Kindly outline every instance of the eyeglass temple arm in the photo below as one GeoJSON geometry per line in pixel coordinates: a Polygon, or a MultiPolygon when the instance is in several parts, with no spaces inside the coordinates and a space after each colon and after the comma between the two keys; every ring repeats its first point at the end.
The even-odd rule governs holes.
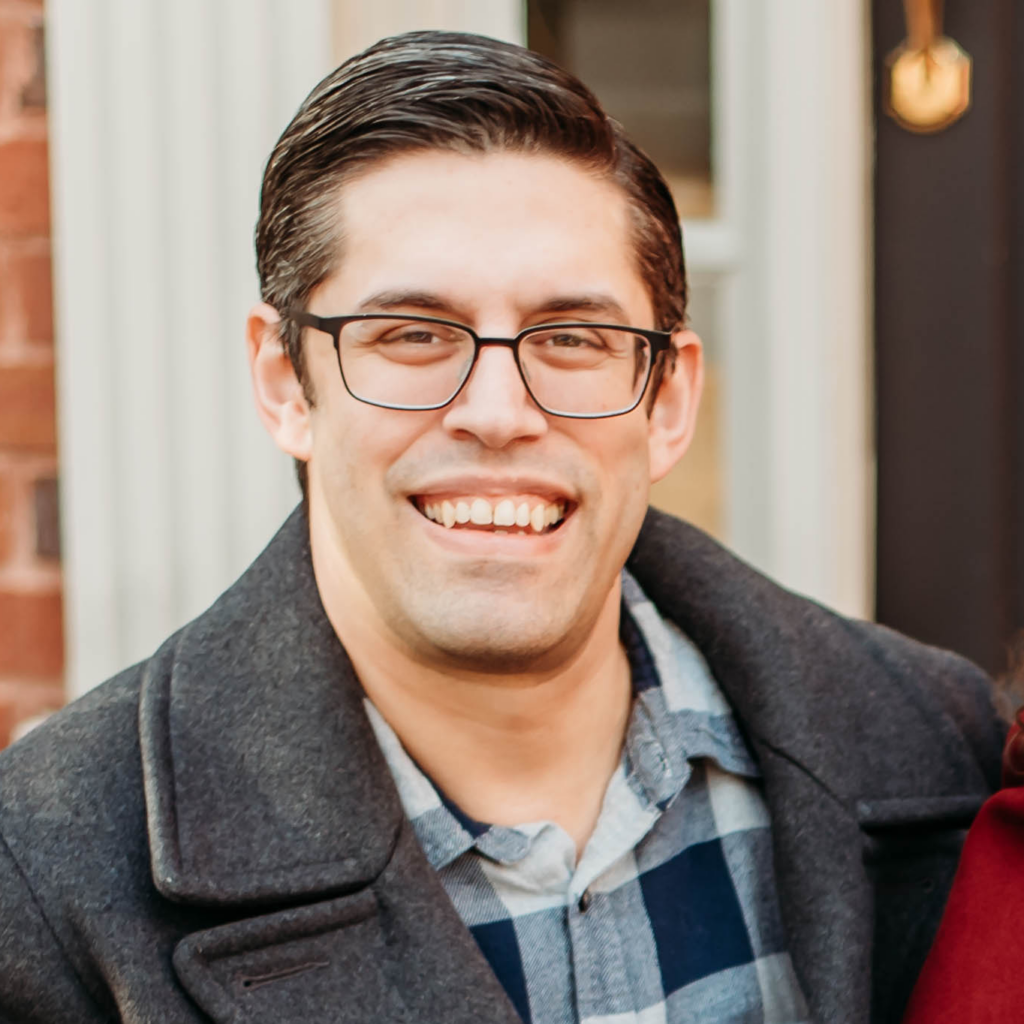
{"type": "Polygon", "coordinates": [[[309,327],[329,333],[324,325],[324,319],[314,314],[298,308],[293,307],[285,310],[283,314],[285,318],[290,319],[300,326],[309,327]]]}

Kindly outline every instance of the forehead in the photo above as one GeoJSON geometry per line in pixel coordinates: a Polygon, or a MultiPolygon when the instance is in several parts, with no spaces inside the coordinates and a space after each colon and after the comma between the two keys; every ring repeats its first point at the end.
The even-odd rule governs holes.
{"type": "Polygon", "coordinates": [[[475,155],[430,151],[397,156],[373,167],[342,187],[338,207],[341,260],[327,288],[349,303],[383,290],[407,288],[443,294],[475,310],[502,302],[525,308],[556,291],[575,294],[610,294],[635,317],[650,318],[650,302],[638,270],[631,234],[629,204],[621,188],[575,163],[549,155],[500,152],[475,155]]]}

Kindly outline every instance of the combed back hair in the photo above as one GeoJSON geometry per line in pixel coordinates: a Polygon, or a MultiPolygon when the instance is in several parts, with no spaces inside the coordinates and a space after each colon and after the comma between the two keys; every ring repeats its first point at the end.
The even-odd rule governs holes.
{"type": "MultiPolygon", "coordinates": [[[[676,330],[685,323],[686,283],[679,219],[669,189],[653,162],[627,138],[621,126],[605,114],[595,97],[577,78],[547,59],[527,49],[490,38],[460,33],[419,31],[384,39],[340,66],[313,89],[275,145],[264,174],[255,242],[262,298],[283,314],[289,307],[304,307],[313,291],[334,272],[344,255],[344,225],[339,222],[339,194],[345,182],[390,158],[419,151],[444,150],[470,155],[501,151],[559,156],[622,187],[629,203],[633,241],[641,275],[650,293],[657,329],[676,330]]],[[[307,395],[313,401],[297,325],[285,318],[281,326],[282,341],[307,395]]],[[[651,392],[655,393],[665,366],[659,363],[651,392]]]]}

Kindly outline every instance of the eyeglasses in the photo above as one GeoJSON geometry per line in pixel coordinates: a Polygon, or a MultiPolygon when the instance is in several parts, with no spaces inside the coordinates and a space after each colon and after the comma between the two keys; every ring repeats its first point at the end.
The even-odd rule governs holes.
{"type": "Polygon", "coordinates": [[[669,348],[671,333],[614,325],[587,323],[544,324],[525,329],[513,338],[482,338],[463,324],[433,317],[384,314],[322,317],[300,310],[289,310],[285,315],[298,325],[328,333],[333,339],[342,380],[350,396],[362,402],[389,409],[420,411],[440,409],[455,399],[468,380],[483,346],[494,345],[510,348],[526,391],[541,410],[552,415],[584,419],[610,417],[632,412],[643,397],[656,359],[669,348]]]}

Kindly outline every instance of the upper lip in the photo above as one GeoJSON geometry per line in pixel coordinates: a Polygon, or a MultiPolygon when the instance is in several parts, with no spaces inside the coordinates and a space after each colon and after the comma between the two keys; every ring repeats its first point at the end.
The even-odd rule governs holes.
{"type": "Polygon", "coordinates": [[[512,495],[531,494],[553,501],[576,502],[572,490],[563,485],[536,475],[512,475],[492,476],[476,474],[466,474],[431,478],[408,492],[410,496],[423,497],[434,495],[467,495],[499,498],[512,495]]]}

